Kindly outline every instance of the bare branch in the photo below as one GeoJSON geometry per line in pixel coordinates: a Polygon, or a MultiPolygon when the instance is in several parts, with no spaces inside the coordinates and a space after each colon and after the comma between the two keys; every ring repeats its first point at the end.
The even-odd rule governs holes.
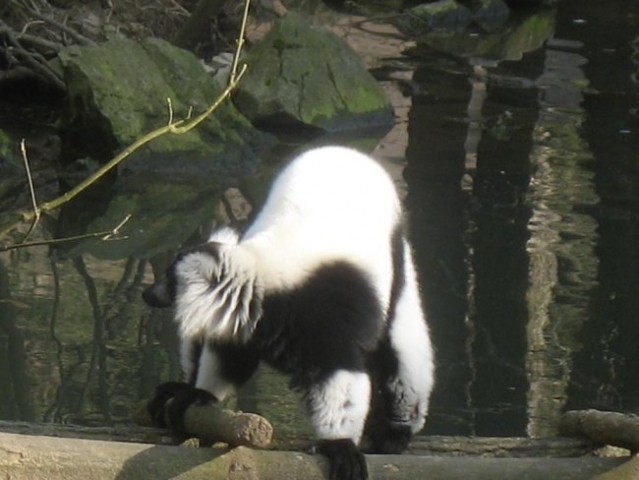
{"type": "Polygon", "coordinates": [[[56,239],[44,240],[29,242],[21,242],[4,246],[0,246],[0,252],[23,248],[38,246],[46,246],[57,245],[82,240],[94,238],[100,238],[105,241],[120,240],[128,238],[128,237],[121,235],[120,230],[129,220],[132,216],[129,214],[115,227],[108,231],[95,232],[56,239]]]}
{"type": "Polygon", "coordinates": [[[39,221],[41,214],[37,201],[34,187],[27,154],[25,141],[24,137],[21,141],[20,146],[21,154],[25,168],[27,178],[30,192],[30,196],[32,203],[34,218],[32,223],[21,243],[25,243],[35,229],[39,221]]]}
{"type": "Polygon", "coordinates": [[[31,7],[20,3],[16,4],[29,12],[29,14],[38,19],[55,27],[68,35],[79,44],[84,46],[95,45],[95,42],[79,33],[75,30],[49,16],[43,14],[32,5],[31,7]]]}
{"type": "MultiPolygon", "coordinates": [[[[46,49],[56,53],[63,49],[64,47],[62,44],[55,42],[47,40],[43,38],[25,33],[20,33],[17,38],[23,43],[32,45],[46,49]]],[[[0,28],[0,34],[2,31],[0,28]]]]}
{"type": "Polygon", "coordinates": [[[38,206],[33,183],[30,169],[26,147],[26,143],[24,137],[20,143],[20,148],[23,161],[24,164],[29,185],[32,202],[32,204],[34,211],[38,211],[38,206]]]}
{"type": "Polygon", "coordinates": [[[120,233],[120,229],[131,219],[132,215],[128,214],[121,222],[102,238],[102,240],[109,240],[126,238],[127,237],[122,237],[120,233]]]}
{"type": "Polygon", "coordinates": [[[35,71],[51,82],[54,86],[63,91],[66,90],[66,86],[60,77],[48,64],[43,58],[26,50],[21,44],[14,34],[14,31],[5,23],[0,18],[0,27],[1,33],[3,33],[11,47],[10,47],[13,52],[23,58],[25,62],[35,71]]]}
{"type": "Polygon", "coordinates": [[[250,4],[250,1],[246,1],[242,19],[241,27],[240,32],[238,36],[236,48],[234,55],[233,60],[230,77],[229,78],[229,84],[233,83],[236,78],[240,55],[245,41],[244,39],[250,4]]]}
{"type": "Polygon", "coordinates": [[[238,75],[237,74],[235,79],[229,79],[229,84],[227,87],[217,100],[204,112],[187,123],[184,121],[180,121],[167,126],[170,132],[176,134],[184,134],[197,126],[222,104],[231,94],[248,68],[244,64],[238,75]]]}

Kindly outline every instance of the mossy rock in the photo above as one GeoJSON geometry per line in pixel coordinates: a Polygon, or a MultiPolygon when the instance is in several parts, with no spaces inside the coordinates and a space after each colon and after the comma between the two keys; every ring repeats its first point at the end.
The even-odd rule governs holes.
{"type": "Polygon", "coordinates": [[[466,58],[479,58],[490,61],[519,60],[527,52],[537,50],[554,33],[555,15],[553,10],[543,9],[534,14],[512,19],[503,27],[495,31],[474,35],[466,33],[433,32],[420,38],[417,51],[423,45],[430,49],[446,52],[455,56],[466,58]]]}
{"type": "MultiPolygon", "coordinates": [[[[212,80],[192,53],[178,48],[160,39],[148,39],[141,42],[119,38],[96,46],[66,48],[60,55],[69,92],[67,119],[67,129],[74,143],[90,155],[102,161],[108,160],[116,152],[151,131],[167,124],[169,120],[168,98],[171,102],[174,120],[186,118],[190,110],[195,115],[205,110],[221,93],[220,87],[212,80]]],[[[160,173],[171,178],[201,176],[203,172],[234,169],[246,159],[255,157],[255,151],[273,143],[273,139],[257,130],[233,106],[231,102],[226,102],[198,127],[183,135],[170,134],[153,141],[141,151],[126,161],[126,168],[160,173]]]]}
{"type": "Polygon", "coordinates": [[[324,28],[313,25],[299,15],[290,13],[277,22],[272,29],[249,53],[246,58],[249,69],[234,98],[239,110],[257,124],[272,128],[294,126],[305,126],[329,131],[355,129],[389,124],[392,120],[391,106],[381,86],[363,66],[358,56],[343,40],[324,28]]]}
{"type": "Polygon", "coordinates": [[[469,9],[453,0],[440,0],[435,2],[421,4],[409,9],[397,17],[396,22],[398,29],[407,35],[413,37],[418,37],[432,31],[445,31],[450,32],[463,31],[472,21],[473,17],[472,13],[469,9]]]}

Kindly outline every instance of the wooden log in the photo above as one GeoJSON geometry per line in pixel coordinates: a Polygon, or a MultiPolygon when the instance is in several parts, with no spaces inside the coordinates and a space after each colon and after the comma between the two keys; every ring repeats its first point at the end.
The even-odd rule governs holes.
{"type": "Polygon", "coordinates": [[[562,435],[569,436],[585,436],[602,445],[611,445],[628,449],[633,453],[639,452],[639,416],[614,412],[607,412],[595,410],[584,410],[582,411],[570,411],[565,413],[560,420],[559,430],[562,435]]]}
{"type": "MultiPolygon", "coordinates": [[[[218,442],[224,442],[231,446],[247,446],[259,448],[266,448],[271,444],[273,436],[273,428],[270,422],[260,415],[250,413],[236,412],[221,408],[218,404],[212,403],[204,405],[191,405],[186,409],[184,419],[184,426],[188,434],[206,444],[212,444],[218,442]]],[[[134,416],[134,421],[140,426],[151,426],[152,422],[145,405],[134,416]]]]}
{"type": "MultiPolygon", "coordinates": [[[[0,433],[0,477],[15,480],[104,480],[116,479],[122,480],[175,478],[185,480],[282,480],[318,480],[327,478],[327,463],[322,456],[295,452],[252,450],[246,447],[239,447],[229,451],[217,448],[192,448],[176,446],[158,446],[133,443],[111,442],[0,433]]],[[[489,480],[510,479],[545,480],[557,478],[564,480],[588,480],[619,465],[619,459],[589,457],[579,458],[523,458],[441,457],[406,455],[391,455],[387,456],[369,455],[367,459],[371,478],[377,480],[399,480],[421,478],[433,480],[489,480]]]]}
{"type": "Polygon", "coordinates": [[[211,405],[199,406],[193,405],[188,408],[185,413],[184,423],[187,431],[203,441],[210,444],[220,441],[232,446],[247,446],[261,448],[265,448],[270,445],[273,437],[273,428],[270,422],[260,415],[251,413],[235,412],[215,407],[212,403],[211,405]]]}

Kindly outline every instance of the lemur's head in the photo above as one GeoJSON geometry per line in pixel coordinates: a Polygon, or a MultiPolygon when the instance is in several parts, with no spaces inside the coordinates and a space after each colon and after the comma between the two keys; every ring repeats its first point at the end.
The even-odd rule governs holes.
{"type": "Polygon", "coordinates": [[[172,306],[175,300],[176,292],[176,282],[173,265],[167,269],[165,274],[162,278],[156,279],[155,283],[145,289],[142,293],[142,297],[146,304],[152,307],[163,308],[172,306]]]}

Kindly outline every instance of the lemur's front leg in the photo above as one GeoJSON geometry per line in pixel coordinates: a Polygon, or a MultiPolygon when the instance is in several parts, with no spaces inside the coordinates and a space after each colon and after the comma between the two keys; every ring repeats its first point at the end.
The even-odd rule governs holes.
{"type": "Polygon", "coordinates": [[[180,353],[183,373],[188,382],[166,382],[157,387],[154,397],[148,405],[148,410],[156,426],[169,428],[178,435],[187,435],[184,423],[185,412],[190,405],[202,406],[212,402],[220,401],[248,380],[258,365],[257,355],[249,348],[233,345],[219,345],[209,342],[204,343],[182,340],[180,353]]]}
{"type": "Polygon", "coordinates": [[[343,370],[338,370],[323,382],[310,388],[307,395],[310,417],[319,440],[318,451],[328,459],[330,467],[330,480],[366,480],[368,476],[366,461],[358,446],[363,430],[369,407],[371,389],[369,377],[366,373],[343,370]]]}

